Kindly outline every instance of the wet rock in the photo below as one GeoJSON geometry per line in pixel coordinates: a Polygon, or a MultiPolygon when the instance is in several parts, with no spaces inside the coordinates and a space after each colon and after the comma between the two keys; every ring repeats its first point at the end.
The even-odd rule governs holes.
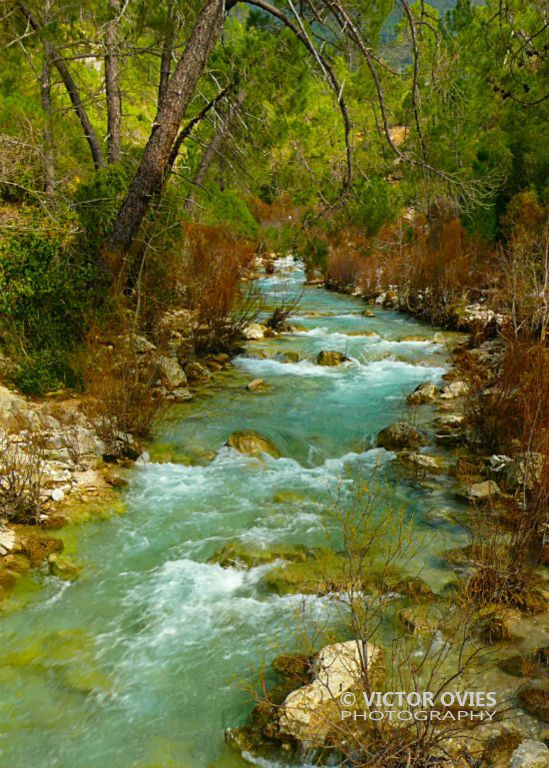
{"type": "Polygon", "coordinates": [[[398,457],[400,462],[409,468],[420,473],[426,473],[439,474],[446,471],[446,467],[442,458],[426,454],[411,452],[401,452],[398,457]]]}
{"type": "Polygon", "coordinates": [[[537,718],[545,722],[549,722],[549,680],[547,679],[536,681],[532,681],[518,691],[518,697],[521,707],[537,718]]]}
{"type": "Polygon", "coordinates": [[[436,397],[438,389],[437,389],[436,385],[431,382],[425,382],[416,387],[407,397],[408,404],[424,404],[433,401],[436,397]]]}
{"type": "Polygon", "coordinates": [[[80,574],[80,569],[65,559],[61,558],[57,553],[53,553],[48,558],[48,562],[50,570],[50,573],[60,579],[70,581],[76,580],[80,574]]]}
{"type": "Polygon", "coordinates": [[[338,366],[349,360],[343,353],[333,350],[323,350],[317,355],[316,362],[318,365],[332,367],[338,366]]]}
{"type": "Polygon", "coordinates": [[[465,437],[464,424],[464,415],[452,413],[448,413],[439,416],[435,419],[436,439],[438,443],[449,445],[455,445],[462,441],[465,437]]]}
{"type": "MultiPolygon", "coordinates": [[[[304,559],[285,562],[266,573],[264,579],[266,585],[272,590],[279,594],[311,594],[324,595],[336,592],[345,588],[348,580],[348,559],[330,549],[320,547],[309,550],[308,556],[304,559]]],[[[370,574],[364,574],[366,578],[370,574]]]]}
{"type": "Polygon", "coordinates": [[[388,450],[411,449],[415,448],[423,443],[422,435],[413,425],[404,422],[400,422],[389,426],[379,432],[377,436],[377,445],[388,450]]]}
{"type": "Polygon", "coordinates": [[[487,480],[480,482],[466,485],[458,491],[458,495],[459,495],[472,502],[485,502],[495,498],[501,494],[499,487],[495,481],[491,480],[487,480]]]}
{"type": "Polygon", "coordinates": [[[187,376],[189,380],[196,381],[201,381],[205,380],[210,379],[212,375],[210,371],[204,366],[201,363],[194,361],[188,363],[185,367],[185,371],[187,376]]]}
{"type": "Polygon", "coordinates": [[[273,359],[277,360],[284,363],[289,363],[293,364],[298,363],[301,359],[299,354],[296,351],[290,350],[289,351],[278,353],[275,355],[273,359]]]}
{"type": "Polygon", "coordinates": [[[429,634],[434,632],[441,627],[441,615],[438,610],[430,606],[420,606],[403,609],[399,614],[399,618],[405,628],[414,634],[429,634]]]}
{"type": "Polygon", "coordinates": [[[365,659],[362,658],[363,648],[356,640],[343,643],[337,643],[322,649],[313,665],[313,682],[290,693],[285,699],[280,709],[278,725],[281,734],[309,744],[319,745],[325,741],[332,723],[336,724],[340,717],[337,700],[360,681],[364,664],[373,669],[382,662],[382,651],[369,643],[365,650],[365,659]]]}
{"type": "Polygon", "coordinates": [[[274,444],[267,438],[254,431],[245,431],[233,433],[229,438],[226,445],[242,453],[254,456],[257,456],[266,453],[276,458],[280,457],[280,453],[274,444]]]}
{"type": "Polygon", "coordinates": [[[264,338],[265,334],[266,326],[262,324],[258,323],[253,323],[248,325],[244,328],[242,333],[245,339],[250,340],[260,340],[264,338]]]}
{"type": "Polygon", "coordinates": [[[176,360],[173,358],[165,356],[160,356],[158,362],[161,375],[169,389],[173,390],[187,383],[187,377],[185,372],[176,360]]]}
{"type": "Polygon", "coordinates": [[[63,549],[63,543],[60,539],[37,536],[22,538],[21,543],[23,553],[28,557],[32,566],[38,565],[47,560],[50,555],[54,553],[60,553],[63,549]]]}
{"type": "Polygon", "coordinates": [[[374,310],[370,309],[364,309],[362,313],[363,316],[369,318],[375,318],[376,316],[374,310]]]}
{"type": "Polygon", "coordinates": [[[530,739],[526,739],[513,753],[509,764],[509,768],[548,768],[549,764],[549,750],[543,742],[537,741],[530,739]]]}
{"type": "Polygon", "coordinates": [[[266,387],[265,383],[263,379],[258,378],[249,382],[246,387],[247,390],[253,392],[266,387]]]}
{"type": "Polygon", "coordinates": [[[172,399],[176,402],[185,402],[193,399],[193,395],[190,390],[184,387],[178,387],[172,391],[171,394],[172,399]]]}
{"type": "Polygon", "coordinates": [[[279,559],[291,562],[304,562],[313,552],[304,546],[299,546],[282,545],[259,549],[244,545],[238,542],[228,543],[210,558],[208,562],[218,564],[224,567],[231,567],[250,568],[274,562],[279,559]]]}
{"type": "Polygon", "coordinates": [[[442,389],[439,397],[443,400],[447,400],[454,399],[466,395],[469,391],[469,386],[467,382],[463,381],[453,381],[442,389]]]}

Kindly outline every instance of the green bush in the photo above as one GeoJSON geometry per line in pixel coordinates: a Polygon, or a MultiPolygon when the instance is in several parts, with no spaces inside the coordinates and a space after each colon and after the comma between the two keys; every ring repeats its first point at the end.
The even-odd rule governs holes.
{"type": "Polygon", "coordinates": [[[78,379],[70,360],[75,344],[84,337],[87,313],[93,305],[93,298],[101,294],[101,278],[95,265],[78,250],[70,232],[75,226],[68,213],[66,230],[52,229],[50,220],[34,218],[30,220],[24,230],[18,233],[4,232],[0,238],[0,327],[9,346],[9,351],[20,365],[16,380],[21,389],[28,393],[42,394],[61,384],[74,386],[78,379]]]}

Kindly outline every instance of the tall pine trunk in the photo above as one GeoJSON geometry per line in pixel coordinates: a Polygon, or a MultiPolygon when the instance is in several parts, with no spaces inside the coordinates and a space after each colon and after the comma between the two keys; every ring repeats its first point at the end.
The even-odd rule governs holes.
{"type": "Polygon", "coordinates": [[[209,0],[200,15],[183,54],[177,64],[159,108],[140,164],[117,216],[108,244],[108,251],[116,257],[124,257],[135,238],[154,197],[161,192],[168,162],[183,116],[190,102],[199,79],[222,29],[224,0],[209,0]]]}

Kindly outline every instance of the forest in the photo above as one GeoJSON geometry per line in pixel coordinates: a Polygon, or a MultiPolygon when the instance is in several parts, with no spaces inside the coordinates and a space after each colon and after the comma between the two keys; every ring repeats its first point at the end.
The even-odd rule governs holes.
{"type": "Polygon", "coordinates": [[[1,764],[84,768],[109,760],[114,768],[342,765],[378,768],[542,768],[549,765],[549,570],[549,79],[548,11],[542,0],[157,0],[1,0],[0,109],[0,636],[4,641],[1,764]],[[454,720],[428,720],[368,722],[357,713],[365,691],[454,691],[496,691],[495,722],[454,720]],[[208,674],[198,672],[207,626],[213,635],[208,674]],[[156,647],[166,635],[181,645],[156,647]]]}

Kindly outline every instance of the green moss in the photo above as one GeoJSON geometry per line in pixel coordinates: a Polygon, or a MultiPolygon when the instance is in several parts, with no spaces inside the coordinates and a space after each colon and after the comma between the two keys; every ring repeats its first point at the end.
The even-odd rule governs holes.
{"type": "Polygon", "coordinates": [[[311,556],[312,551],[303,546],[279,545],[263,549],[257,549],[237,542],[233,542],[226,545],[215,553],[209,560],[210,563],[216,563],[224,567],[244,567],[249,568],[270,563],[280,559],[302,562],[311,556]]]}

